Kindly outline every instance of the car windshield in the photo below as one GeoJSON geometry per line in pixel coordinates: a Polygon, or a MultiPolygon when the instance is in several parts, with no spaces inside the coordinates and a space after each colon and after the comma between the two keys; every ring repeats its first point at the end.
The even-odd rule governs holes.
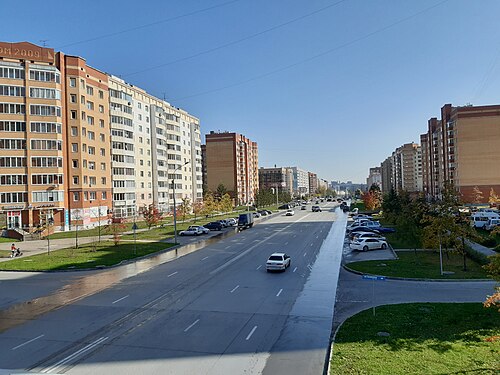
{"type": "Polygon", "coordinates": [[[281,256],[272,256],[268,259],[270,260],[279,261],[283,260],[283,257],[281,256]]]}

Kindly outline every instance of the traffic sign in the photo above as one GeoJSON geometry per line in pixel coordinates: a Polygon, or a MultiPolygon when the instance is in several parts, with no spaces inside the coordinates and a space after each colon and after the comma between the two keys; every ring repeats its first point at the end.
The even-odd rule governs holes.
{"type": "Polygon", "coordinates": [[[365,275],[362,275],[362,279],[367,280],[375,280],[382,281],[386,280],[386,277],[384,276],[365,275]]]}
{"type": "Polygon", "coordinates": [[[132,230],[137,230],[138,228],[137,224],[135,222],[132,227],[132,230]]]}

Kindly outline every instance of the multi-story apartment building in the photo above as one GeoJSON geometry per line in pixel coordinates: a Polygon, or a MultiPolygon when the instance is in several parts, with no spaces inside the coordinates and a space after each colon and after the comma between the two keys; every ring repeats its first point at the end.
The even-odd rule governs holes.
{"type": "Polygon", "coordinates": [[[374,167],[369,169],[369,175],[367,179],[367,187],[369,188],[374,184],[378,185],[380,188],[382,184],[382,182],[381,167],[374,167]]]}
{"type": "Polygon", "coordinates": [[[67,144],[65,158],[67,168],[65,172],[66,181],[67,207],[70,216],[66,218],[65,226],[106,224],[112,208],[111,183],[111,162],[109,116],[108,81],[107,75],[87,65],[83,58],[57,53],[57,61],[64,78],[64,123],[66,130],[66,140],[67,144]]]}
{"type": "Polygon", "coordinates": [[[107,223],[112,216],[125,218],[137,215],[138,209],[151,204],[161,204],[161,209],[170,211],[173,203],[173,180],[176,185],[176,199],[190,198],[191,203],[202,199],[201,139],[199,120],[183,110],[175,107],[116,77],[108,75],[87,65],[85,59],[24,42],[20,43],[0,43],[0,214],[5,214],[8,227],[31,229],[49,222],[60,230],[107,223]]]}
{"type": "Polygon", "coordinates": [[[380,167],[381,181],[381,189],[383,193],[387,193],[393,188],[392,175],[392,159],[393,158],[389,157],[382,162],[380,167]]]}
{"type": "Polygon", "coordinates": [[[287,167],[292,170],[293,176],[293,194],[297,196],[308,195],[309,193],[309,179],[308,172],[297,167],[287,167]]]}
{"type": "Polygon", "coordinates": [[[418,192],[422,191],[422,173],[421,150],[420,145],[413,143],[409,143],[403,145],[395,150],[392,154],[391,158],[392,174],[392,187],[397,191],[404,190],[410,192],[418,192]]]}
{"type": "Polygon", "coordinates": [[[214,192],[220,184],[223,184],[233,199],[239,204],[253,203],[256,190],[259,188],[258,158],[258,148],[257,143],[252,141],[241,134],[225,132],[218,133],[211,131],[206,137],[207,188],[214,192]]]}
{"type": "Polygon", "coordinates": [[[65,187],[68,182],[64,179],[66,143],[66,133],[63,123],[63,90],[64,83],[59,69],[56,64],[54,50],[25,43],[0,43],[0,211],[6,214],[7,228],[22,228],[29,230],[50,220],[57,226],[63,226],[65,221],[65,187]]]}
{"type": "Polygon", "coordinates": [[[500,105],[454,107],[450,104],[446,104],[441,109],[441,119],[431,118],[428,123],[428,131],[421,138],[424,160],[424,187],[427,194],[439,198],[442,192],[445,182],[450,182],[458,189],[467,203],[473,201],[472,192],[476,185],[483,194],[484,201],[488,200],[490,190],[500,191],[500,171],[497,165],[500,158],[500,150],[498,146],[500,138],[500,105]]]}
{"type": "Polygon", "coordinates": [[[308,177],[309,187],[308,187],[310,194],[314,194],[317,193],[318,189],[318,182],[319,182],[317,174],[312,172],[308,172],[308,177]]]}
{"type": "Polygon", "coordinates": [[[268,168],[261,167],[259,170],[259,189],[278,189],[278,193],[281,192],[287,192],[292,194],[293,190],[293,172],[288,168],[280,167],[268,168]]]}

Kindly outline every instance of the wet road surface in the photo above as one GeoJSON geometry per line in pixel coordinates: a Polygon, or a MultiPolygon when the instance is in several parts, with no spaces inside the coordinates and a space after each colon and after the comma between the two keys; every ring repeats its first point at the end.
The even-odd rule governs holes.
{"type": "Polygon", "coordinates": [[[274,366],[279,362],[278,354],[290,352],[301,353],[311,364],[309,373],[300,369],[276,369],[272,373],[300,374],[321,372],[329,340],[333,309],[335,276],[331,276],[326,284],[324,278],[314,278],[326,271],[320,265],[340,263],[342,231],[333,229],[332,223],[336,215],[332,212],[313,213],[309,211],[299,211],[292,217],[280,216],[239,234],[222,239],[196,251],[199,245],[180,250],[185,256],[170,252],[121,267],[82,277],[54,295],[40,298],[33,306],[13,306],[16,310],[2,316],[5,331],[0,335],[0,346],[11,349],[0,351],[0,367],[24,369],[47,373],[96,374],[123,373],[165,373],[180,374],[263,373],[265,365],[274,366]],[[284,273],[265,273],[265,261],[273,251],[287,251],[292,257],[292,266],[284,273]],[[313,341],[310,335],[290,338],[297,329],[303,332],[306,327],[315,328],[318,334],[313,341]],[[23,356],[11,355],[22,349],[23,356]],[[164,262],[176,258],[174,262],[164,262]],[[50,312],[56,306],[62,306],[50,312]]]}

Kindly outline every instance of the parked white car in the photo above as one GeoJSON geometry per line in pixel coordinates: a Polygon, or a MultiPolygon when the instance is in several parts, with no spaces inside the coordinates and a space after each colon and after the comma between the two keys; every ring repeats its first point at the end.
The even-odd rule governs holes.
{"type": "Polygon", "coordinates": [[[355,214],[357,215],[353,215],[352,217],[354,220],[365,219],[369,220],[373,220],[373,217],[369,215],[363,214],[355,214]]]}
{"type": "Polygon", "coordinates": [[[383,240],[374,238],[362,238],[364,239],[359,239],[355,241],[351,242],[350,247],[352,250],[365,251],[377,249],[386,249],[388,246],[387,242],[383,240]]]}
{"type": "Polygon", "coordinates": [[[373,238],[381,240],[386,241],[386,238],[382,236],[372,232],[356,232],[353,237],[353,241],[355,240],[369,238],[373,238]]]}
{"type": "Polygon", "coordinates": [[[197,236],[208,232],[205,231],[208,229],[197,226],[190,226],[188,229],[184,230],[179,233],[180,236],[197,236]]]}
{"type": "Polygon", "coordinates": [[[269,258],[266,263],[266,268],[267,272],[274,271],[284,271],[291,265],[291,261],[290,256],[285,253],[273,253],[269,258]]]}

